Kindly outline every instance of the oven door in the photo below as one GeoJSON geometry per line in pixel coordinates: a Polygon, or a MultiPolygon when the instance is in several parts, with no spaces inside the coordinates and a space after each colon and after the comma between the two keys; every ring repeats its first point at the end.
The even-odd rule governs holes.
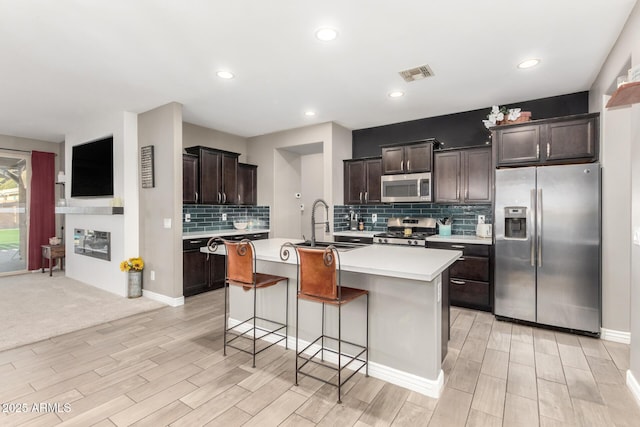
{"type": "Polygon", "coordinates": [[[432,200],[431,195],[431,173],[422,173],[418,174],[392,175],[383,175],[381,178],[381,186],[382,202],[392,203],[399,202],[429,202],[432,200]]]}

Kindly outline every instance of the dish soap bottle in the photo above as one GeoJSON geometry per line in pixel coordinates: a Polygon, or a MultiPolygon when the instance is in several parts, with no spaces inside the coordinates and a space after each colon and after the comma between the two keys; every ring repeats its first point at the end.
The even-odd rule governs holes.
{"type": "Polygon", "coordinates": [[[364,231],[364,221],[361,217],[358,223],[358,230],[360,231],[364,231]]]}

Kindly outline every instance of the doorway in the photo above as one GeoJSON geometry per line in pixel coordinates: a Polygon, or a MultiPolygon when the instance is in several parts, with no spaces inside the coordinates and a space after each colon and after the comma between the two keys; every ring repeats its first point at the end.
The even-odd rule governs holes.
{"type": "Polygon", "coordinates": [[[28,154],[19,154],[0,152],[0,275],[12,274],[18,272],[23,272],[27,270],[27,263],[28,221],[27,217],[28,205],[28,187],[30,172],[30,163],[28,154]]]}

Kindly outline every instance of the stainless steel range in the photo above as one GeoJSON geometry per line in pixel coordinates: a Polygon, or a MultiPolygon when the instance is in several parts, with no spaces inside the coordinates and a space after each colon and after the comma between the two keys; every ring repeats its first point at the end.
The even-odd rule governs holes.
{"type": "Polygon", "coordinates": [[[387,232],[374,235],[374,244],[409,245],[423,248],[426,244],[426,238],[437,233],[436,220],[432,218],[416,218],[408,217],[402,218],[396,217],[388,218],[387,225],[387,232]]]}

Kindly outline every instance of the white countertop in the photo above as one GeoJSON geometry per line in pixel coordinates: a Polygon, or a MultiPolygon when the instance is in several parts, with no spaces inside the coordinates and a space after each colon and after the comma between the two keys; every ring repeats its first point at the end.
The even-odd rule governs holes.
{"type": "Polygon", "coordinates": [[[227,230],[205,231],[191,232],[187,232],[183,233],[183,240],[187,239],[208,238],[213,237],[228,236],[248,234],[265,233],[271,232],[269,229],[248,229],[242,230],[231,229],[227,230]]]}
{"type": "Polygon", "coordinates": [[[347,230],[345,231],[341,231],[333,232],[334,237],[335,236],[354,237],[363,237],[372,238],[376,234],[382,233],[379,231],[367,231],[347,230]]]}
{"type": "MultiPolygon", "coordinates": [[[[452,264],[462,255],[461,251],[433,249],[387,245],[367,245],[355,249],[339,252],[341,267],[342,271],[345,271],[423,281],[431,281],[438,277],[444,270],[452,264]]],[[[265,261],[286,263],[280,257],[280,249],[285,242],[300,243],[301,239],[272,238],[272,239],[252,241],[256,251],[256,259],[265,261]]],[[[225,254],[224,246],[219,246],[216,252],[210,252],[207,247],[200,248],[200,252],[225,254]]],[[[296,255],[292,252],[287,263],[296,264],[296,255]]]]}
{"type": "Polygon", "coordinates": [[[441,236],[436,234],[436,235],[431,236],[426,239],[427,242],[441,242],[452,243],[471,244],[475,244],[492,245],[493,243],[492,238],[486,238],[480,237],[473,235],[461,235],[441,236]]]}

